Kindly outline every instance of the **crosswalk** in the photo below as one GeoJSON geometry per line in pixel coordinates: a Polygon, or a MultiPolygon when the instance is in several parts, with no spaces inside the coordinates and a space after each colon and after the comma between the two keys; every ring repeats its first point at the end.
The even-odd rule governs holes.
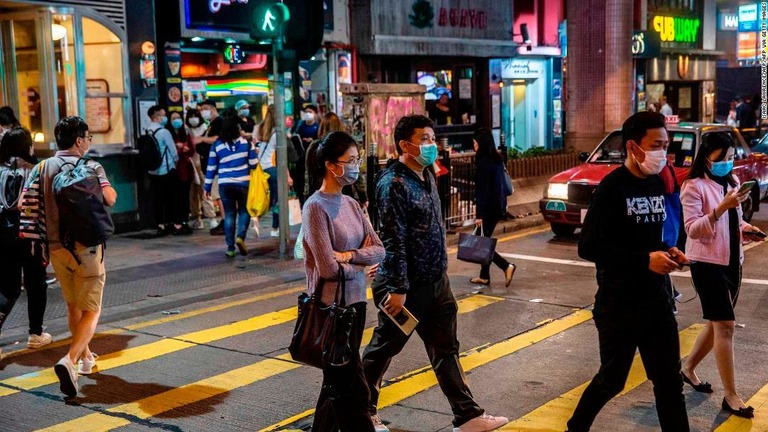
{"type": "MultiPolygon", "coordinates": [[[[105,337],[140,332],[145,338],[135,345],[111,352],[100,352],[99,373],[129,382],[137,367],[151,365],[143,373],[145,382],[168,383],[160,372],[151,370],[161,362],[182,365],[189,364],[201,349],[221,350],[244,338],[278,338],[273,345],[282,347],[229,367],[221,361],[212,373],[201,367],[196,371],[194,380],[180,373],[174,379],[188,381],[172,385],[163,385],[148,394],[138,394],[134,399],[108,404],[89,399],[75,407],[61,403],[56,377],[51,368],[39,367],[35,370],[15,375],[0,370],[0,405],[8,406],[16,398],[41,398],[53,414],[36,419],[33,426],[15,428],[3,422],[12,417],[12,413],[0,414],[0,430],[92,431],[168,429],[185,430],[235,430],[228,426],[213,429],[174,425],[179,412],[204,402],[258,387],[282,394],[268,396],[276,402],[292,398],[296,378],[309,378],[308,393],[319,392],[318,371],[294,362],[285,350],[296,316],[295,295],[303,287],[289,287],[162,318],[145,321],[102,332],[94,345],[105,337]],[[180,330],[194,322],[199,326],[239,308],[270,303],[273,310],[207,328],[186,332],[180,330]],[[157,337],[173,325],[178,325],[179,332],[163,337],[157,337]]],[[[515,355],[535,352],[543,343],[557,344],[574,331],[593,332],[590,309],[551,309],[549,317],[519,331],[510,330],[504,338],[493,337],[462,351],[459,357],[467,374],[483,370],[515,355]]],[[[587,383],[582,383],[527,412],[521,412],[500,430],[527,432],[561,431],[587,383]]],[[[381,394],[379,408],[386,414],[388,408],[397,407],[422,394],[437,389],[436,377],[421,357],[407,361],[408,367],[387,380],[381,394]]],[[[482,324],[492,308],[496,311],[519,310],[521,304],[504,298],[477,293],[468,293],[458,298],[460,323],[482,324]]],[[[312,418],[314,401],[305,398],[256,424],[250,424],[247,429],[265,432],[292,430],[305,427],[312,418]]],[[[768,431],[768,384],[751,397],[748,403],[756,408],[756,420],[750,421],[730,417],[713,426],[719,432],[747,432],[768,431]]],[[[626,386],[619,398],[631,398],[647,380],[639,355],[635,360],[626,386]]],[[[57,358],[68,341],[62,341],[42,350],[13,352],[7,361],[24,363],[23,359],[40,355],[49,360],[57,358]]],[[[681,330],[680,336],[682,356],[690,352],[701,325],[695,324],[681,330]]],[[[373,312],[369,311],[368,325],[364,334],[364,345],[370,341],[374,325],[373,312]]],[[[92,379],[82,377],[81,385],[92,379]]],[[[590,375],[595,371],[589,368],[584,374],[590,375]]]]}

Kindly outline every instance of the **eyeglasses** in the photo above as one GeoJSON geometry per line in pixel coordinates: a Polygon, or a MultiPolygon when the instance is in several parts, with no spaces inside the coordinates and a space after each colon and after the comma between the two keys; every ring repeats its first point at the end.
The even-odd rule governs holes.
{"type": "Polygon", "coordinates": [[[335,163],[344,165],[361,166],[363,162],[363,158],[361,157],[357,157],[351,159],[347,161],[336,161],[335,163]]]}

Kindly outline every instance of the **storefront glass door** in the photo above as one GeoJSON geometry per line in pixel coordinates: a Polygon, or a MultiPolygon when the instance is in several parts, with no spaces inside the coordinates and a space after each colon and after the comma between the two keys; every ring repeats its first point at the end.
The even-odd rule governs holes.
{"type": "Polygon", "coordinates": [[[30,130],[33,135],[42,131],[43,119],[40,81],[40,61],[37,40],[37,20],[32,19],[28,20],[11,20],[11,33],[13,64],[13,73],[9,78],[15,82],[15,96],[18,108],[16,114],[22,126],[30,130]]]}

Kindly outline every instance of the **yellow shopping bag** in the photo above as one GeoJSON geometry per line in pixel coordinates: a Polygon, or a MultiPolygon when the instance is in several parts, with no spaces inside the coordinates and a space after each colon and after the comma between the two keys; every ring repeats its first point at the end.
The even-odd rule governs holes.
{"type": "Polygon", "coordinates": [[[247,201],[247,212],[253,217],[259,217],[266,213],[269,208],[270,198],[269,188],[267,179],[271,176],[262,169],[260,163],[255,169],[251,170],[249,187],[247,201]]]}

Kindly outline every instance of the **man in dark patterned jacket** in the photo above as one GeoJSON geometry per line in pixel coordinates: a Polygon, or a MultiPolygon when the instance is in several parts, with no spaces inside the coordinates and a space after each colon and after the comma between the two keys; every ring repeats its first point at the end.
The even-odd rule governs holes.
{"type": "MultiPolygon", "coordinates": [[[[456,336],[457,303],[451,291],[447,271],[447,255],[440,203],[434,176],[427,168],[435,162],[437,155],[433,125],[429,118],[419,115],[402,117],[393,134],[400,159],[378,174],[376,194],[381,224],[380,237],[386,249],[386,254],[372,285],[376,305],[380,305],[393,316],[399,314],[404,305],[419,321],[416,331],[423,341],[441,389],[448,399],[454,414],[454,431],[471,431],[476,432],[492,430],[508,422],[507,418],[487,416],[473,398],[459,360],[459,343],[456,336]]],[[[387,431],[377,413],[377,405],[383,376],[393,357],[399,353],[409,339],[383,312],[379,311],[378,324],[370,344],[364,352],[363,365],[371,396],[370,410],[377,432],[387,431]]]]}

